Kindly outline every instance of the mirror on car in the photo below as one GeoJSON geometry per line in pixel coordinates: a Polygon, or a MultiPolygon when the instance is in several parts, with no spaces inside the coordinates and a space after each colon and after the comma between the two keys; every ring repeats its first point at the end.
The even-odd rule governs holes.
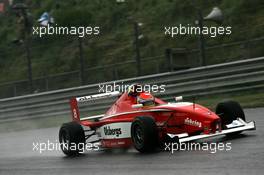
{"type": "Polygon", "coordinates": [[[136,104],[132,105],[132,108],[139,108],[143,107],[143,104],[136,104]]]}
{"type": "Polygon", "coordinates": [[[178,102],[182,101],[183,100],[183,96],[177,96],[176,98],[175,96],[175,101],[178,102]]]}

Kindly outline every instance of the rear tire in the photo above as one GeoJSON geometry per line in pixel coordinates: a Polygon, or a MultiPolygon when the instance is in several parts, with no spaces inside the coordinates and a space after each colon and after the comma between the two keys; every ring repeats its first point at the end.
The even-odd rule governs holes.
{"type": "Polygon", "coordinates": [[[137,117],[133,122],[131,126],[131,138],[134,146],[139,152],[144,153],[154,152],[158,145],[158,133],[156,124],[153,118],[144,116],[145,117],[137,117]]]}
{"type": "Polygon", "coordinates": [[[74,156],[78,155],[82,152],[83,153],[85,145],[85,134],[83,129],[81,125],[76,122],[69,122],[71,123],[66,123],[61,126],[59,133],[59,140],[61,148],[61,149],[65,155],[70,156],[74,156]]]}
{"type": "MultiPolygon", "coordinates": [[[[245,115],[243,110],[239,103],[234,101],[225,101],[227,102],[222,102],[217,105],[216,110],[216,114],[221,118],[222,128],[225,129],[226,129],[226,125],[230,124],[235,120],[238,118],[240,118],[245,121],[245,115]]],[[[243,131],[241,131],[229,134],[225,135],[227,136],[234,136],[239,134],[243,131]]]]}

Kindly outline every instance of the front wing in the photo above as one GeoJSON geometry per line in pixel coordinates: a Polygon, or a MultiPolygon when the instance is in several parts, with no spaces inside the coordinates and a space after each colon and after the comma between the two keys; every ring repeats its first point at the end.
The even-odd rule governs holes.
{"type": "Polygon", "coordinates": [[[254,121],[248,122],[243,121],[242,119],[238,118],[238,119],[233,121],[231,124],[227,125],[226,124],[227,129],[220,131],[215,132],[217,133],[209,134],[204,134],[192,136],[188,136],[188,134],[187,133],[177,134],[173,134],[167,133],[168,136],[173,139],[177,139],[179,142],[180,143],[192,141],[202,139],[224,135],[233,133],[242,131],[251,130],[256,130],[256,126],[254,121]]]}

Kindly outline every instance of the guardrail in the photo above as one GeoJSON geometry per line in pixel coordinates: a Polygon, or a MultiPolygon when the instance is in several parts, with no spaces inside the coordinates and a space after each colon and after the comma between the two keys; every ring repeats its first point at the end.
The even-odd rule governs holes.
{"type": "MultiPolygon", "coordinates": [[[[166,92],[161,94],[154,94],[157,96],[166,100],[172,100],[172,97],[178,95],[183,95],[189,97],[240,91],[251,89],[260,89],[264,87],[264,57],[249,59],[245,60],[221,64],[189,69],[180,71],[164,73],[140,77],[115,81],[115,83],[131,84],[136,82],[144,84],[156,84],[160,85],[162,84],[166,85],[166,92]]],[[[84,86],[35,94],[9,98],[0,99],[0,122],[22,119],[58,116],[70,116],[69,100],[71,97],[87,95],[98,93],[99,88],[98,84],[84,86]]],[[[96,112],[101,112],[107,109],[113,101],[113,99],[103,99],[105,100],[100,100],[80,106],[83,113],[96,112]]],[[[114,82],[107,82],[103,84],[111,84],[114,82]]]]}

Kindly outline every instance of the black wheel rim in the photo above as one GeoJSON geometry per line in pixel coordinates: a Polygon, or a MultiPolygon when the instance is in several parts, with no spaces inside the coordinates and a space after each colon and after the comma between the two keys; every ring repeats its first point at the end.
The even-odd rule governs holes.
{"type": "Polygon", "coordinates": [[[134,141],[137,146],[138,144],[138,146],[143,144],[144,140],[144,135],[143,128],[139,125],[135,125],[134,128],[134,132],[135,130],[134,135],[134,141]]]}

